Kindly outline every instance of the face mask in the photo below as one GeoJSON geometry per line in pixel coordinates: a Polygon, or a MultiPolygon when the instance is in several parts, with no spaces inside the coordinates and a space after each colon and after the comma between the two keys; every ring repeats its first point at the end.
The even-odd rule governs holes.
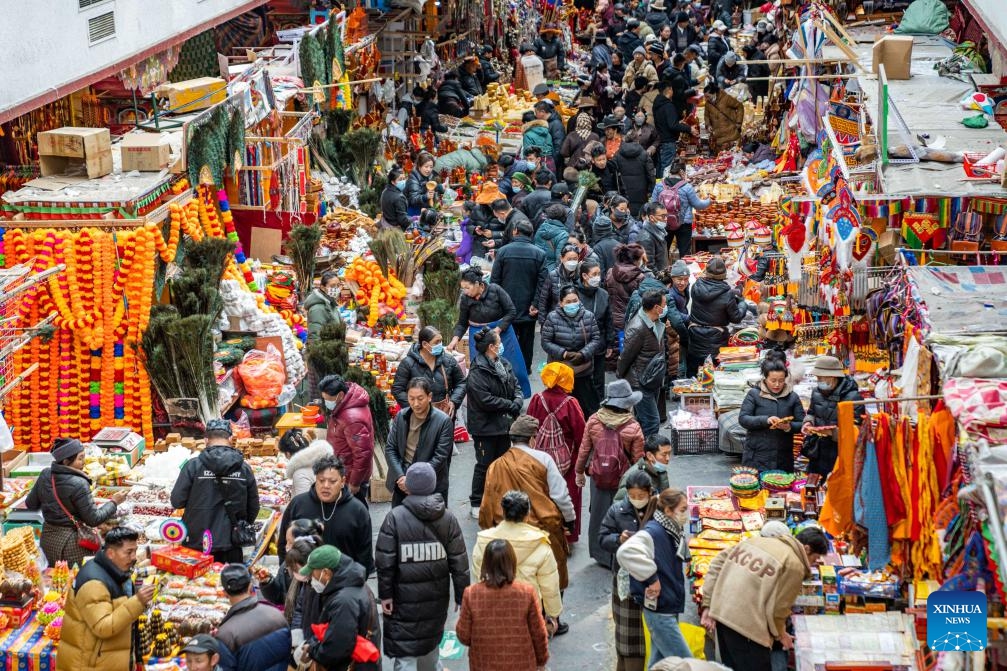
{"type": "Polygon", "coordinates": [[[663,319],[667,317],[668,311],[668,307],[666,304],[659,315],[659,319],[663,319]]]}
{"type": "Polygon", "coordinates": [[[323,592],[326,585],[317,579],[313,577],[311,579],[311,586],[316,592],[320,594],[323,592]]]}
{"type": "Polygon", "coordinates": [[[501,340],[498,346],[498,350],[497,353],[498,357],[503,357],[504,353],[505,350],[504,345],[501,340]]]}
{"type": "Polygon", "coordinates": [[[395,186],[400,190],[404,190],[406,183],[407,180],[403,179],[396,182],[395,181],[395,186]]]}
{"type": "Polygon", "coordinates": [[[661,462],[655,461],[652,465],[653,470],[658,473],[663,473],[667,472],[667,465],[661,462]]]}
{"type": "Polygon", "coordinates": [[[601,283],[601,275],[597,276],[589,277],[587,281],[588,286],[595,288],[599,287],[601,283]]]}
{"type": "Polygon", "coordinates": [[[631,504],[635,509],[640,510],[646,508],[649,503],[649,499],[645,499],[639,500],[630,498],[629,500],[631,504]]]}
{"type": "Polygon", "coordinates": [[[672,519],[681,526],[685,526],[688,521],[688,511],[680,511],[672,514],[672,519]]]}
{"type": "Polygon", "coordinates": [[[573,304],[567,304],[563,306],[563,310],[568,316],[572,316],[576,315],[580,307],[580,303],[575,303],[573,304]]]}
{"type": "Polygon", "coordinates": [[[333,400],[325,400],[324,402],[325,406],[329,411],[334,410],[337,405],[337,401],[333,400]]]}
{"type": "Polygon", "coordinates": [[[828,393],[832,391],[834,387],[833,387],[832,383],[826,382],[821,382],[821,381],[817,383],[817,389],[823,393],[828,393]]]}
{"type": "Polygon", "coordinates": [[[438,344],[433,346],[432,346],[430,351],[433,356],[439,356],[443,354],[444,350],[444,344],[438,344]]]}
{"type": "Polygon", "coordinates": [[[640,126],[644,125],[645,121],[645,117],[641,116],[637,116],[635,119],[636,126],[640,126]]]}
{"type": "Polygon", "coordinates": [[[568,271],[574,271],[578,265],[578,261],[563,261],[563,267],[568,271]]]}

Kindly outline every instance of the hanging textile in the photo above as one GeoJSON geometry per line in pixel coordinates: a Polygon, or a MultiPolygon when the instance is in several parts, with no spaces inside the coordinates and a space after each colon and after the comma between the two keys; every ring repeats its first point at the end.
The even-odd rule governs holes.
{"type": "Polygon", "coordinates": [[[950,484],[953,468],[953,461],[956,433],[956,424],[950,411],[941,399],[937,405],[930,420],[931,439],[933,443],[935,466],[937,470],[938,486],[939,491],[945,492],[950,484]]]}
{"type": "Polygon", "coordinates": [[[854,406],[848,402],[843,402],[838,405],[838,455],[835,468],[829,478],[827,491],[820,515],[821,524],[832,536],[839,536],[848,530],[853,520],[853,494],[855,486],[855,466],[854,461],[857,435],[854,420],[854,406]]]}
{"type": "Polygon", "coordinates": [[[168,79],[172,82],[178,82],[207,76],[218,77],[220,73],[214,37],[214,31],[210,29],[191,38],[182,44],[177,65],[169,74],[168,79]]]}
{"type": "MultiPolygon", "coordinates": [[[[892,527],[906,518],[907,514],[906,502],[903,498],[894,458],[892,439],[891,417],[886,413],[880,413],[872,417],[875,426],[874,441],[879,474],[882,485],[882,498],[886,513],[888,526],[892,527]]],[[[901,465],[904,470],[904,461],[901,465]]]]}
{"type": "Polygon", "coordinates": [[[929,426],[929,415],[920,412],[916,428],[915,452],[913,461],[914,481],[914,489],[919,493],[916,499],[918,514],[913,531],[914,543],[911,552],[911,557],[914,579],[935,579],[940,576],[941,566],[941,555],[934,515],[939,497],[936,472],[929,426]]]}
{"type": "Polygon", "coordinates": [[[891,548],[889,542],[888,516],[885,504],[878,458],[874,440],[870,438],[866,443],[863,466],[855,499],[854,511],[856,522],[867,530],[868,544],[867,566],[870,571],[880,570],[886,567],[891,557],[891,548]]]}

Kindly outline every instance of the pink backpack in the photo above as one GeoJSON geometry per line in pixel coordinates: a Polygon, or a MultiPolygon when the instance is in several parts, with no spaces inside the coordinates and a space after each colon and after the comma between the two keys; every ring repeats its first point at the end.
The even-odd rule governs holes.
{"type": "Polygon", "coordinates": [[[556,415],[572,398],[568,396],[555,411],[549,409],[543,397],[543,404],[548,412],[547,416],[540,426],[536,435],[536,442],[535,447],[549,455],[556,464],[561,475],[565,476],[572,463],[572,452],[566,440],[564,432],[556,415]]]}
{"type": "Polygon", "coordinates": [[[619,431],[603,425],[603,433],[600,439],[595,443],[590,468],[590,475],[596,487],[605,490],[617,490],[623,474],[628,470],[630,464],[624,449],[619,431]]]}
{"type": "Polygon", "coordinates": [[[666,231],[672,232],[678,230],[682,223],[682,205],[680,188],[686,183],[682,181],[670,188],[667,184],[663,185],[658,197],[658,201],[667,211],[667,220],[666,231]]]}

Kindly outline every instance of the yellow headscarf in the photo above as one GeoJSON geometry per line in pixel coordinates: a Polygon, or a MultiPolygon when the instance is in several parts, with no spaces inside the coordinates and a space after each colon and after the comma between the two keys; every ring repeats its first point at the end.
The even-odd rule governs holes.
{"type": "Polygon", "coordinates": [[[568,393],[572,392],[574,385],[574,373],[572,368],[565,364],[560,362],[553,362],[546,365],[541,372],[541,378],[544,384],[548,388],[552,388],[558,386],[568,393]]]}

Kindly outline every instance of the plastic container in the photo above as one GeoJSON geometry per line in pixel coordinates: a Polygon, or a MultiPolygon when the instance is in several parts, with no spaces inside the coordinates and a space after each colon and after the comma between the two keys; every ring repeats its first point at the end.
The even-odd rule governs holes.
{"type": "Polygon", "coordinates": [[[671,429],[670,435],[673,455],[679,455],[716,454],[719,450],[719,431],[716,427],[708,429],[671,429]]]}

